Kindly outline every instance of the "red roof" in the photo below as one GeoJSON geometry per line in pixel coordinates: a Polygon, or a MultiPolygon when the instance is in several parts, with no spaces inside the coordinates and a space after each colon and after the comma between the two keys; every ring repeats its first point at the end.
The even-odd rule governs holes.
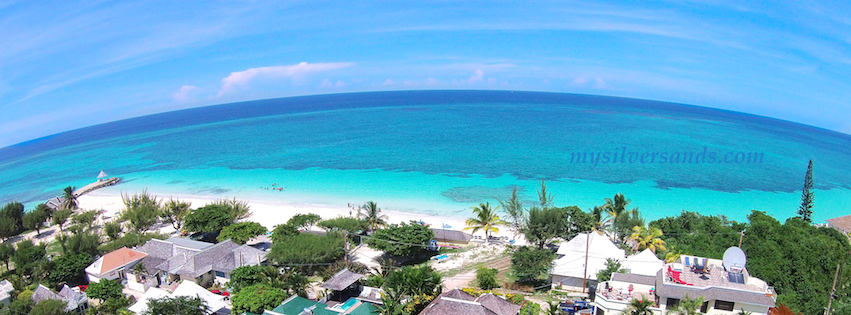
{"type": "Polygon", "coordinates": [[[107,254],[102,257],[102,262],[100,270],[102,274],[139,260],[147,256],[147,254],[127,248],[128,247],[123,247],[107,254]]]}

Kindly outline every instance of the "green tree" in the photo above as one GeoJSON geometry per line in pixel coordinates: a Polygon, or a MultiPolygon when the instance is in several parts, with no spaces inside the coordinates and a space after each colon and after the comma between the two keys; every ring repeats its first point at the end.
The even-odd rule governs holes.
{"type": "Polygon", "coordinates": [[[650,308],[654,305],[654,301],[649,299],[641,299],[635,298],[630,301],[627,310],[623,313],[626,315],[652,315],[654,314],[650,308]]]}
{"type": "Polygon", "coordinates": [[[526,217],[522,202],[519,198],[517,186],[514,186],[510,197],[504,201],[499,199],[500,206],[506,213],[510,221],[510,227],[514,234],[515,239],[518,233],[521,233],[522,228],[525,227],[526,217]]]}
{"type": "Polygon", "coordinates": [[[58,225],[60,229],[60,231],[64,231],[63,228],[64,225],[71,216],[73,211],[65,209],[63,209],[58,211],[54,212],[52,219],[52,223],[58,225]]]}
{"type": "Polygon", "coordinates": [[[50,299],[46,299],[39,302],[33,306],[28,315],[71,315],[72,313],[66,311],[67,304],[63,301],[50,299]]]}
{"type": "Polygon", "coordinates": [[[478,267],[476,275],[476,282],[478,285],[478,287],[484,290],[489,290],[500,287],[497,283],[496,277],[498,270],[494,268],[478,267]]]}
{"type": "Polygon", "coordinates": [[[595,228],[595,223],[594,214],[582,211],[578,206],[567,206],[569,207],[562,208],[568,218],[567,225],[562,233],[566,236],[589,232],[595,228]]]}
{"type": "Polygon", "coordinates": [[[175,230],[180,230],[186,217],[191,211],[191,202],[183,202],[177,199],[170,199],[164,203],[162,209],[160,216],[165,223],[172,225],[175,230]]]}
{"type": "Polygon", "coordinates": [[[55,211],[50,207],[43,203],[39,203],[36,207],[34,211],[38,211],[44,213],[46,217],[46,221],[52,218],[55,211]]]}
{"type": "Polygon", "coordinates": [[[236,198],[232,199],[221,199],[214,202],[215,205],[219,205],[227,208],[230,214],[234,219],[234,221],[237,221],[249,218],[252,214],[250,210],[250,207],[246,201],[238,200],[236,198]]]}
{"type": "Polygon", "coordinates": [[[385,290],[381,294],[382,305],[379,306],[379,315],[402,315],[406,314],[404,311],[404,304],[400,301],[402,301],[402,295],[392,290],[385,290]]]}
{"type": "Polygon", "coordinates": [[[611,279],[613,273],[622,273],[626,271],[622,267],[622,265],[617,259],[607,258],[605,264],[606,268],[599,271],[597,274],[598,283],[602,283],[611,279]]]}
{"type": "Polygon", "coordinates": [[[235,219],[232,215],[231,209],[226,206],[218,204],[211,204],[191,211],[185,218],[184,227],[187,231],[196,232],[200,232],[214,234],[220,233],[223,228],[233,223],[235,219]]]}
{"type": "Polygon", "coordinates": [[[523,246],[512,253],[511,261],[513,271],[520,281],[525,282],[532,281],[547,273],[550,269],[553,261],[555,260],[556,256],[552,251],[544,249],[538,249],[526,246],[523,246]]]}
{"type": "Polygon", "coordinates": [[[814,201],[813,197],[814,197],[813,189],[814,185],[812,175],[812,171],[813,165],[812,160],[809,160],[808,167],[805,176],[803,189],[802,191],[801,204],[798,210],[798,214],[802,219],[804,221],[808,223],[812,223],[812,218],[814,201]]]}
{"type": "Polygon", "coordinates": [[[358,209],[358,218],[365,221],[370,230],[370,231],[374,231],[383,226],[387,225],[388,216],[381,214],[381,210],[374,201],[368,201],[358,209]]]}
{"type": "Polygon", "coordinates": [[[395,256],[411,256],[423,251],[430,240],[434,239],[434,232],[427,227],[412,221],[411,224],[392,224],[383,229],[375,231],[370,237],[366,238],[366,242],[371,248],[383,251],[388,254],[395,256]]]}
{"type": "Polygon", "coordinates": [[[541,181],[541,187],[536,191],[538,192],[539,204],[542,209],[547,209],[553,206],[553,200],[554,198],[552,194],[547,192],[547,187],[544,179],[542,176],[541,181]]]}
{"type": "Polygon", "coordinates": [[[120,238],[121,232],[122,232],[122,228],[121,223],[114,221],[104,224],[104,232],[107,237],[108,237],[110,241],[114,241],[120,238]]]}
{"type": "MultiPolygon", "coordinates": [[[[701,314],[700,309],[704,301],[703,297],[699,297],[696,299],[692,299],[687,295],[671,310],[669,310],[669,314],[676,315],[696,315],[701,314]]],[[[635,315],[640,315],[639,313],[635,315]]]]}
{"type": "Polygon", "coordinates": [[[57,238],[63,250],[63,254],[84,253],[94,256],[100,254],[100,250],[97,248],[102,244],[100,235],[88,230],[82,231],[68,235],[64,234],[60,234],[57,238]]]}
{"type": "Polygon", "coordinates": [[[300,232],[295,226],[288,224],[279,224],[274,227],[271,238],[273,243],[278,243],[287,241],[291,238],[295,236],[300,234],[300,232]]]}
{"type": "Polygon", "coordinates": [[[614,234],[614,241],[620,241],[626,233],[631,227],[627,227],[630,214],[638,211],[638,208],[634,208],[628,211],[627,207],[631,201],[631,200],[626,199],[622,193],[617,193],[613,199],[606,198],[603,208],[610,219],[614,234]]]}
{"type": "Polygon", "coordinates": [[[650,249],[655,254],[657,250],[666,251],[665,242],[662,238],[663,234],[662,230],[657,227],[651,227],[647,229],[642,226],[633,226],[633,232],[630,236],[627,241],[635,251],[640,251],[646,249],[650,249]]]}
{"type": "Polygon", "coordinates": [[[122,194],[122,200],[125,207],[121,214],[121,219],[130,222],[130,226],[137,232],[144,232],[150,229],[156,223],[161,212],[162,202],[155,196],[147,193],[147,191],[143,191],[142,193],[133,195],[126,194],[122,194]]]}
{"type": "Polygon", "coordinates": [[[499,230],[495,225],[502,225],[507,223],[499,219],[496,210],[500,207],[492,208],[490,207],[489,203],[480,203],[478,207],[473,207],[473,212],[476,216],[472,218],[467,218],[466,223],[467,227],[463,230],[472,230],[472,234],[480,230],[484,230],[486,237],[485,243],[487,243],[491,232],[497,233],[499,230]]]}
{"type": "Polygon", "coordinates": [[[411,296],[423,294],[430,295],[439,295],[442,290],[442,276],[428,265],[422,265],[420,266],[406,266],[390,272],[386,278],[385,287],[405,295],[411,296]]]}
{"type": "Polygon", "coordinates": [[[241,245],[246,243],[249,239],[266,233],[267,229],[259,223],[247,221],[245,222],[234,223],[224,228],[216,239],[220,242],[230,239],[234,242],[241,245]]]}
{"type": "Polygon", "coordinates": [[[322,220],[320,216],[316,214],[311,213],[309,214],[297,214],[288,220],[287,224],[295,227],[300,230],[310,230],[314,225],[322,220]]]}
{"type": "Polygon", "coordinates": [[[13,257],[15,253],[15,249],[14,246],[8,243],[0,243],[0,260],[2,260],[5,264],[7,270],[9,270],[9,262],[13,257]]]}
{"type": "Polygon", "coordinates": [[[169,297],[155,298],[148,301],[148,309],[141,315],[161,315],[165,314],[184,315],[205,315],[209,313],[209,308],[204,301],[199,297],[180,296],[176,297],[169,297]]]}
{"type": "Polygon", "coordinates": [[[76,188],[69,186],[63,189],[63,193],[61,205],[62,209],[73,210],[77,210],[78,206],[77,196],[73,193],[76,188]]]}
{"type": "Polygon", "coordinates": [[[102,279],[101,281],[95,282],[90,283],[86,293],[89,298],[93,298],[101,300],[105,300],[110,299],[119,298],[124,296],[123,291],[122,293],[123,288],[122,284],[116,280],[110,280],[102,279]]]}
{"type": "Polygon", "coordinates": [[[539,315],[542,311],[542,310],[539,304],[534,302],[528,301],[526,301],[522,306],[520,310],[520,315],[539,315]]]}
{"type": "Polygon", "coordinates": [[[340,217],[332,219],[323,220],[316,225],[324,229],[331,231],[345,231],[351,234],[358,234],[367,229],[368,225],[366,221],[360,219],[347,217],[340,217]]]}
{"type": "Polygon", "coordinates": [[[267,257],[276,263],[284,265],[289,264],[308,264],[329,263],[342,258],[344,254],[344,240],[342,236],[331,234],[322,236],[306,233],[301,233],[282,242],[273,241],[271,249],[267,257]]]}
{"type": "Polygon", "coordinates": [[[92,256],[84,253],[80,254],[71,254],[63,255],[54,260],[53,267],[49,274],[48,279],[50,282],[56,284],[64,282],[70,282],[74,280],[82,280],[85,276],[84,269],[93,262],[92,256]]]}
{"type": "Polygon", "coordinates": [[[40,236],[40,229],[42,228],[43,224],[47,219],[47,213],[40,211],[36,210],[25,214],[23,217],[22,221],[25,228],[35,230],[37,231],[37,235],[40,236]]]}
{"type": "Polygon", "coordinates": [[[251,266],[242,266],[235,269],[230,273],[230,280],[228,284],[232,292],[238,292],[247,287],[266,282],[268,282],[267,274],[264,272],[266,268],[275,268],[270,266],[255,265],[251,266]]]}
{"type": "Polygon", "coordinates": [[[73,215],[71,219],[74,224],[84,225],[91,229],[98,216],[101,212],[98,210],[91,210],[87,211],[76,213],[78,214],[73,215]]]}
{"type": "Polygon", "coordinates": [[[17,235],[20,233],[20,229],[18,228],[18,224],[15,219],[7,217],[0,216],[0,239],[5,240],[9,238],[17,235]]]}
{"type": "Polygon", "coordinates": [[[284,290],[261,283],[244,288],[235,294],[232,298],[233,312],[237,314],[241,314],[247,312],[258,314],[262,313],[267,309],[272,309],[277,306],[288,297],[288,293],[284,290]]]}
{"type": "Polygon", "coordinates": [[[11,222],[3,225],[15,226],[8,231],[12,233],[3,233],[9,235],[4,237],[9,237],[19,234],[23,229],[23,223],[22,219],[25,213],[24,210],[24,205],[19,202],[8,202],[0,211],[0,218],[7,218],[11,222]]]}
{"type": "Polygon", "coordinates": [[[44,246],[40,245],[36,245],[30,240],[25,240],[18,243],[16,251],[12,258],[18,274],[25,277],[30,277],[38,264],[45,260],[46,251],[44,246]]]}
{"type": "Polygon", "coordinates": [[[564,231],[567,224],[567,213],[559,208],[551,208],[543,209],[536,206],[529,209],[527,223],[522,231],[528,242],[536,245],[539,250],[564,231]]]}
{"type": "Polygon", "coordinates": [[[675,248],[680,252],[702,257],[722,257],[727,248],[738,245],[740,236],[739,232],[745,230],[748,224],[725,220],[719,216],[705,216],[696,212],[682,211],[680,215],[673,217],[668,217],[652,221],[648,226],[656,227],[665,232],[661,238],[665,241],[668,248],[675,248]]]}

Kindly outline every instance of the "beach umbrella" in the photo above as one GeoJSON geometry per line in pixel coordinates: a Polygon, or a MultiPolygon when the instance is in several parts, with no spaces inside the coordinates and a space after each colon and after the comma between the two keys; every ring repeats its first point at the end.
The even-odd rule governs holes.
{"type": "Polygon", "coordinates": [[[425,225],[425,222],[421,220],[417,222],[421,225],[425,225]]]}
{"type": "Polygon", "coordinates": [[[445,224],[444,223],[443,228],[448,229],[453,227],[447,224],[445,224]]]}
{"type": "Polygon", "coordinates": [[[108,176],[102,169],[97,176],[98,179],[100,179],[108,177],[108,176]]]}

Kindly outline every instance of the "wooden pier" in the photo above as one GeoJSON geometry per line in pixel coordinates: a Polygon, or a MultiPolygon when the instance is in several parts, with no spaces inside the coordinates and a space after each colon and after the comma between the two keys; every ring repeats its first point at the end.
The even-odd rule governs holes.
{"type": "Polygon", "coordinates": [[[113,185],[119,182],[121,178],[115,177],[106,179],[103,180],[99,180],[95,182],[89,184],[74,191],[73,193],[75,197],[79,197],[87,193],[100,188],[113,185]]]}

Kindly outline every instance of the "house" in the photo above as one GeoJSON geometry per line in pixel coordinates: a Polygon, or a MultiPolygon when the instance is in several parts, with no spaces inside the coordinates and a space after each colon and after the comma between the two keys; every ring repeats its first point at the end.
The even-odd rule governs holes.
{"type": "Polygon", "coordinates": [[[622,261],[622,266],[625,270],[626,273],[643,275],[648,276],[654,276],[663,268],[664,262],[657,258],[656,254],[649,249],[645,249],[645,250],[637,254],[628,257],[622,261]]]}
{"type": "Polygon", "coordinates": [[[72,289],[65,284],[62,289],[58,294],[41,284],[40,283],[31,296],[31,300],[36,304],[41,301],[50,299],[51,300],[57,300],[65,302],[67,306],[65,311],[75,311],[82,314],[88,307],[88,299],[85,293],[76,288],[72,289]]]}
{"type": "Polygon", "coordinates": [[[845,235],[849,235],[851,232],[851,215],[847,215],[845,216],[839,217],[826,220],[828,226],[837,230],[841,232],[845,235]]]}
{"type": "Polygon", "coordinates": [[[721,260],[690,256],[682,256],[677,262],[667,264],[654,276],[614,273],[611,280],[598,285],[595,300],[597,315],[620,314],[626,309],[629,302],[634,299],[651,299],[656,303],[651,309],[654,314],[665,314],[687,296],[692,300],[701,297],[705,300],[699,312],[707,314],[736,314],[742,310],[749,312],[754,315],[766,315],[775,304],[776,296],[774,289],[761,280],[750,275],[744,266],[726,264],[721,260]]]}
{"type": "Polygon", "coordinates": [[[439,242],[457,244],[469,244],[470,240],[472,239],[472,235],[461,231],[454,230],[440,229],[432,228],[431,230],[433,231],[435,236],[434,239],[439,242]]]}
{"type": "Polygon", "coordinates": [[[201,298],[209,308],[210,314],[223,315],[231,313],[224,296],[212,293],[195,283],[190,281],[183,281],[171,294],[166,291],[158,288],[149,288],[136,303],[127,309],[138,314],[144,313],[147,309],[147,304],[149,300],[167,297],[177,297],[184,296],[201,298]]]}
{"type": "Polygon", "coordinates": [[[359,315],[378,314],[379,309],[371,303],[355,299],[350,299],[345,303],[331,307],[324,304],[294,295],[285,300],[278,306],[271,310],[267,310],[260,314],[244,313],[247,315],[301,315],[305,314],[316,315],[359,315]]]}
{"type": "Polygon", "coordinates": [[[0,281],[0,305],[8,305],[11,301],[11,295],[14,291],[15,290],[13,285],[7,280],[2,280],[4,281],[0,281]]]}
{"type": "Polygon", "coordinates": [[[348,268],[344,268],[319,286],[334,292],[329,295],[328,299],[343,302],[354,296],[359,296],[361,291],[361,287],[359,284],[359,280],[364,277],[364,275],[349,271],[348,268]]]}
{"type": "Polygon", "coordinates": [[[594,286],[597,282],[597,273],[606,268],[607,259],[623,260],[625,256],[625,251],[619,248],[606,236],[595,232],[579,234],[569,241],[561,245],[557,252],[558,257],[553,263],[553,267],[551,273],[553,286],[560,286],[565,290],[583,291],[583,279],[587,279],[587,286],[594,286]],[[587,269],[586,266],[586,251],[587,253],[587,269]]]}
{"type": "Polygon", "coordinates": [[[117,280],[122,281],[127,279],[127,271],[132,269],[138,263],[147,256],[147,254],[124,247],[123,247],[99,258],[85,269],[89,282],[97,282],[102,279],[111,280],[117,280]]]}
{"type": "Polygon", "coordinates": [[[217,244],[213,244],[180,238],[172,238],[165,240],[153,239],[135,250],[147,254],[141,261],[143,272],[137,275],[128,276],[128,286],[133,282],[141,284],[144,289],[164,284],[168,285],[183,280],[192,281],[203,286],[209,286],[213,281],[223,284],[230,280],[230,272],[241,266],[247,266],[260,265],[266,261],[266,252],[246,245],[239,245],[230,240],[226,240],[217,244]]]}
{"type": "Polygon", "coordinates": [[[457,289],[453,289],[445,292],[433,300],[419,315],[452,315],[456,314],[475,315],[518,315],[522,306],[510,302],[498,296],[489,293],[476,297],[457,289]]]}

